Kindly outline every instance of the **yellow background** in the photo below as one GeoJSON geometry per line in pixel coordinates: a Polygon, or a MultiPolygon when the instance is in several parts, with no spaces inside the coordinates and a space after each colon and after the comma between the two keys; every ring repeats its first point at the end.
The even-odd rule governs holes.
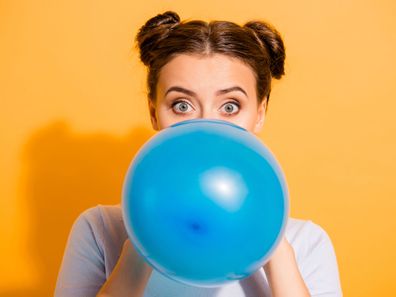
{"type": "Polygon", "coordinates": [[[396,296],[395,268],[396,262],[396,190],[395,185],[396,111],[396,4],[393,0],[369,1],[268,0],[222,1],[129,1],[33,0],[17,1],[0,1],[0,165],[0,281],[0,296],[51,296],[68,234],[72,223],[79,213],[93,205],[118,203],[124,172],[137,149],[153,133],[146,108],[145,70],[138,60],[138,53],[133,48],[133,39],[139,27],[149,18],[168,9],[177,11],[182,19],[231,20],[241,24],[251,19],[258,18],[269,21],[282,33],[287,48],[286,75],[281,81],[275,81],[264,130],[260,136],[276,155],[287,176],[291,197],[291,213],[293,217],[313,220],[328,232],[335,247],[345,296],[396,296]]]}

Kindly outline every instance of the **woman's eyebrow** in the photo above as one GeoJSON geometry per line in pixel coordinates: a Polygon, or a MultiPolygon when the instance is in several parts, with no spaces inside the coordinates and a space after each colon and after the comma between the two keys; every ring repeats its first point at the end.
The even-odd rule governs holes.
{"type": "MultiPolygon", "coordinates": [[[[173,86],[166,91],[165,96],[170,92],[173,91],[184,93],[190,96],[196,96],[196,93],[190,90],[186,89],[182,87],[177,86],[173,86]]],[[[217,95],[225,94],[234,91],[239,91],[243,93],[246,97],[248,97],[246,91],[241,88],[242,87],[236,86],[234,86],[232,87],[220,90],[217,91],[216,94],[217,95]]]]}
{"type": "Polygon", "coordinates": [[[217,91],[216,94],[217,95],[219,95],[234,91],[239,91],[243,93],[247,98],[248,96],[245,90],[238,86],[234,86],[232,87],[217,91]]]}

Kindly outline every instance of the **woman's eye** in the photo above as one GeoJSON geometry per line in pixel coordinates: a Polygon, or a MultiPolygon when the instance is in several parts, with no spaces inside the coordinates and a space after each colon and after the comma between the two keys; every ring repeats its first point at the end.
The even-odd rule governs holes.
{"type": "Polygon", "coordinates": [[[176,108],[176,112],[179,113],[185,113],[191,111],[191,109],[190,110],[187,108],[191,107],[191,105],[185,101],[177,101],[172,104],[172,107],[175,111],[176,108]]]}
{"type": "Polygon", "coordinates": [[[224,109],[224,111],[228,114],[233,114],[239,111],[240,105],[235,102],[229,102],[223,105],[224,109]]]}

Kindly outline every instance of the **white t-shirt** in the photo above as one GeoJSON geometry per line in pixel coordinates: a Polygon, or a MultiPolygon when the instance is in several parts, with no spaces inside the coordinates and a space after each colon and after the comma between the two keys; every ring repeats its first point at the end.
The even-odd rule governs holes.
{"type": "MultiPolygon", "coordinates": [[[[82,212],[75,221],[70,232],[57,280],[55,291],[55,297],[94,297],[110,275],[118,260],[124,242],[128,237],[124,224],[120,204],[115,205],[98,205],[82,212]]],[[[286,238],[293,247],[300,272],[309,290],[312,297],[341,297],[342,293],[336,257],[330,238],[320,226],[312,222],[289,217],[285,231],[286,238]]],[[[183,284],[168,278],[153,269],[145,290],[144,297],[252,297],[271,296],[270,290],[264,270],[261,268],[255,273],[245,279],[214,288],[204,288],[183,284]]]]}

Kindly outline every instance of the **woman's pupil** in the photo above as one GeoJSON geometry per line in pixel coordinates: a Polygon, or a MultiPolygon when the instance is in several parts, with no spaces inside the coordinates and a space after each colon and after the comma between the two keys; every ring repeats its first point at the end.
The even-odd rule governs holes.
{"type": "Polygon", "coordinates": [[[187,110],[187,104],[185,103],[181,103],[180,105],[180,109],[183,111],[187,110]]]}

